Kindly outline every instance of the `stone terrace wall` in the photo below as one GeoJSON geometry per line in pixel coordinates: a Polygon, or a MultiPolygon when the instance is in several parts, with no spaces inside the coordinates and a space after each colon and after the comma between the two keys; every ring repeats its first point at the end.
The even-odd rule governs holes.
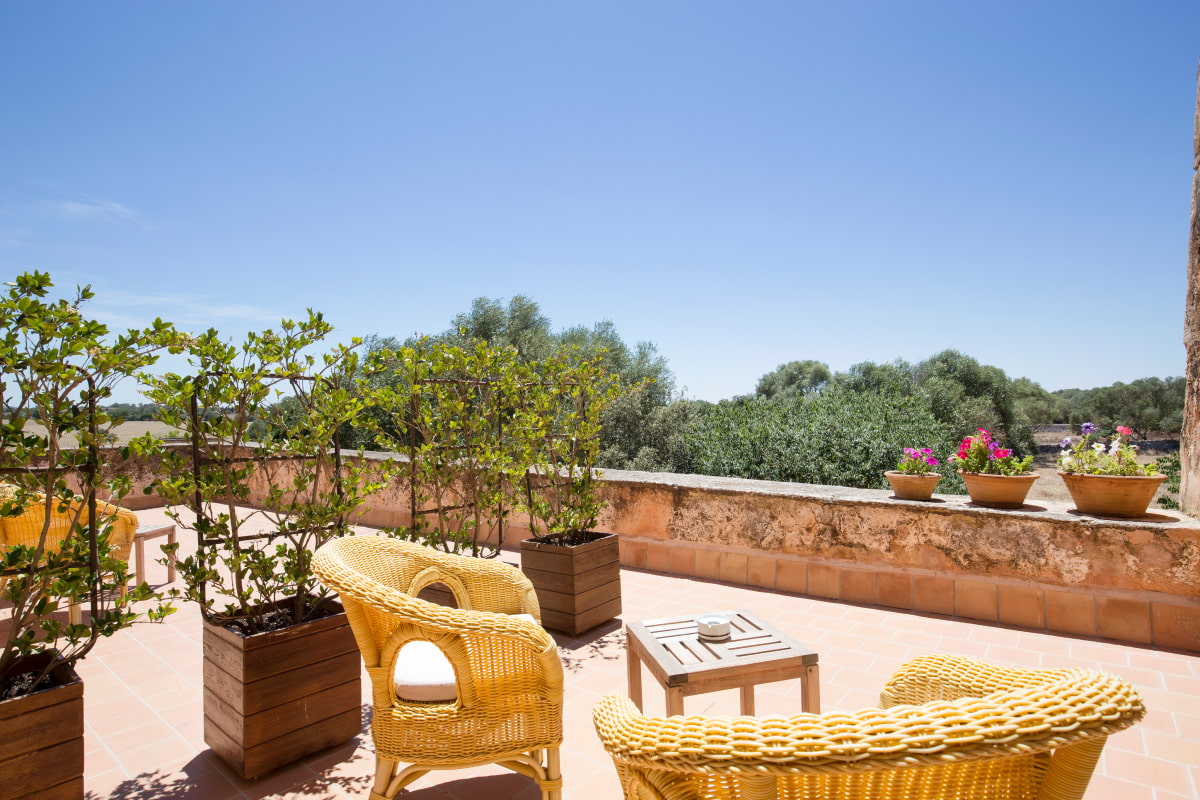
{"type": "Polygon", "coordinates": [[[1200,521],[1173,512],[1155,511],[1134,522],[1080,516],[1066,504],[1044,503],[1011,512],[974,507],[965,496],[938,495],[931,504],[892,499],[889,491],[613,470],[605,472],[606,491],[612,502],[599,527],[621,534],[622,562],[632,567],[919,612],[937,613],[1022,627],[1200,651],[1200,521]]]}
{"type": "MultiPolygon", "coordinates": [[[[930,504],[892,499],[888,491],[673,474],[605,470],[604,491],[610,503],[597,527],[620,534],[621,562],[629,567],[915,612],[940,614],[1032,629],[1091,636],[1200,652],[1200,520],[1159,509],[1136,521],[1098,519],[1074,513],[1068,504],[1044,502],[1011,512],[974,507],[965,496],[937,495],[930,504]]],[[[359,520],[369,526],[409,525],[411,518],[405,487],[398,482],[372,497],[359,520]]],[[[515,547],[529,532],[515,517],[506,532],[505,545],[515,547]]]]}

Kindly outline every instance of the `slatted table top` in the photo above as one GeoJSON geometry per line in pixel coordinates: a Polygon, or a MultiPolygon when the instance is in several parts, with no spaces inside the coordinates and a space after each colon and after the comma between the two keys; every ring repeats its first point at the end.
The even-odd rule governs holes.
{"type": "Polygon", "coordinates": [[[722,642],[702,641],[698,635],[696,618],[711,612],[682,617],[627,623],[629,647],[634,648],[664,686],[677,686],[698,680],[712,680],[724,674],[735,675],[767,668],[773,669],[816,665],[819,657],[815,650],[791,638],[749,611],[716,611],[731,620],[731,638],[722,642]]]}

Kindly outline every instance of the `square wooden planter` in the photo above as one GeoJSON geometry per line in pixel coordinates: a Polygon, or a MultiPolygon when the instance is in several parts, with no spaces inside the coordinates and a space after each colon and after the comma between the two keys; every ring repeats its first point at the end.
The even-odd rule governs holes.
{"type": "Polygon", "coordinates": [[[544,627],[576,636],[613,618],[621,612],[620,565],[617,534],[604,533],[586,544],[574,546],[546,544],[533,539],[521,542],[522,570],[532,583],[538,598],[544,627]]]}
{"type": "Polygon", "coordinates": [[[280,630],[247,637],[206,621],[203,634],[204,722],[205,743],[244,779],[254,780],[294,761],[350,739],[362,730],[360,659],[355,639],[340,605],[333,603],[339,613],[280,630]]]}
{"type": "Polygon", "coordinates": [[[20,697],[0,702],[0,800],[17,800],[21,798],[37,798],[41,800],[81,800],[84,796],[84,727],[83,682],[70,666],[61,665],[51,673],[60,685],[20,697]]]}

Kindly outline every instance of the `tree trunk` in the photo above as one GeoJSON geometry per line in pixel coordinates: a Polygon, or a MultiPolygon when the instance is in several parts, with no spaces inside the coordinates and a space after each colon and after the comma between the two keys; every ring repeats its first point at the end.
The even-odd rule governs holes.
{"type": "Polygon", "coordinates": [[[1180,497],[1182,510],[1189,515],[1200,516],[1200,68],[1197,77],[1197,101],[1194,128],[1194,171],[1188,252],[1188,280],[1184,340],[1186,352],[1186,389],[1184,419],[1181,437],[1181,467],[1182,477],[1180,497]]]}

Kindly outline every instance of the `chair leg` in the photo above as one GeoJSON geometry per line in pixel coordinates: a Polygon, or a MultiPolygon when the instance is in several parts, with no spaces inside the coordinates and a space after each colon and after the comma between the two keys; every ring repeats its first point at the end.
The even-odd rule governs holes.
{"type": "Polygon", "coordinates": [[[547,778],[546,785],[542,785],[543,800],[562,800],[560,752],[558,747],[553,747],[545,750],[546,758],[546,770],[547,778]]]}
{"type": "Polygon", "coordinates": [[[376,756],[376,765],[375,778],[371,793],[371,800],[378,798],[387,798],[387,794],[388,786],[391,781],[394,774],[397,762],[392,760],[376,756]]]}

